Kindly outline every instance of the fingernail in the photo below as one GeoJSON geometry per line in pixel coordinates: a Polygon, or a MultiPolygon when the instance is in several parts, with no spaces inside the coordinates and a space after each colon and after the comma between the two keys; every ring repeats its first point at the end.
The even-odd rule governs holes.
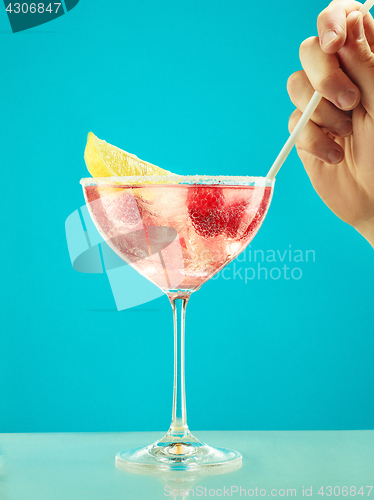
{"type": "Polygon", "coordinates": [[[357,100],[357,96],[356,92],[350,90],[343,93],[338,97],[337,101],[340,107],[344,109],[349,109],[353,107],[357,100]]]}
{"type": "Polygon", "coordinates": [[[329,30],[325,32],[322,38],[322,46],[325,47],[332,43],[338,36],[337,33],[333,30],[329,30]]]}
{"type": "Polygon", "coordinates": [[[342,158],[342,152],[334,149],[330,151],[328,155],[328,160],[332,163],[338,163],[340,162],[342,158]]]}
{"type": "Polygon", "coordinates": [[[336,129],[339,135],[343,137],[346,136],[350,135],[352,131],[352,121],[350,120],[345,120],[336,129]]]}

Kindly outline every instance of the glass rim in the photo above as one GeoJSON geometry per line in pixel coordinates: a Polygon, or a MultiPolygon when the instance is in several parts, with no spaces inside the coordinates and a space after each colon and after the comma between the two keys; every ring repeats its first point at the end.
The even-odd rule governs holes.
{"type": "Polygon", "coordinates": [[[227,176],[219,175],[215,176],[209,175],[174,175],[148,176],[122,176],[100,177],[82,178],[79,183],[84,187],[99,185],[113,185],[124,186],[143,185],[147,186],[154,185],[203,185],[252,186],[254,185],[268,187],[273,187],[275,179],[270,179],[266,177],[256,176],[227,176]]]}

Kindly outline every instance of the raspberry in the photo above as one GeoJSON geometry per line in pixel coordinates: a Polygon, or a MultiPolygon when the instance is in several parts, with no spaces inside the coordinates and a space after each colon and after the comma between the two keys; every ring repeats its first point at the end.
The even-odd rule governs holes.
{"type": "Polygon", "coordinates": [[[221,188],[213,187],[200,187],[196,186],[188,189],[187,198],[187,207],[189,216],[196,231],[199,235],[205,238],[212,238],[217,236],[224,231],[227,219],[224,209],[225,199],[221,188]]]}
{"type": "Polygon", "coordinates": [[[245,202],[241,202],[234,204],[228,209],[227,214],[227,219],[226,234],[231,238],[235,238],[237,236],[243,213],[244,213],[248,203],[246,200],[245,202]]]}

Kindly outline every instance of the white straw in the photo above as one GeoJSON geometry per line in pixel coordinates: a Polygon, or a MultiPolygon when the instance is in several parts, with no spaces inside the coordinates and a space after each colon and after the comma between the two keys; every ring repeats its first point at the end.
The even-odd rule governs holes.
{"type": "MultiPolygon", "coordinates": [[[[266,177],[269,179],[274,179],[279,170],[299,137],[321,100],[322,96],[316,91],[309,102],[304,112],[300,118],[296,126],[271,167],[266,177]]],[[[364,17],[374,5],[374,0],[367,0],[359,10],[364,17]]]]}

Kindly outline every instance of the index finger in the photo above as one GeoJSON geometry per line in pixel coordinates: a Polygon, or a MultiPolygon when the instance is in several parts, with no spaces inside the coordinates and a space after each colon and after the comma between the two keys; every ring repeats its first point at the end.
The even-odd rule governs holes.
{"type": "Polygon", "coordinates": [[[333,0],[328,7],[319,14],[317,21],[318,34],[322,50],[326,53],[331,54],[335,53],[342,48],[345,43],[347,34],[346,23],[346,19],[349,13],[358,10],[362,7],[362,4],[356,1],[348,0],[333,0]]]}

